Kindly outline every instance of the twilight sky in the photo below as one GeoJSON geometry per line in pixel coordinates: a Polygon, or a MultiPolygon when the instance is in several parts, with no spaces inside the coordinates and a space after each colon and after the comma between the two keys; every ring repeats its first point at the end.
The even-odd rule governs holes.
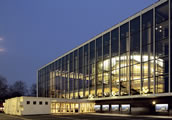
{"type": "Polygon", "coordinates": [[[37,69],[74,48],[93,37],[116,24],[120,22],[139,11],[159,0],[0,0],[0,74],[7,78],[8,82],[12,83],[18,80],[22,80],[26,82],[28,86],[35,82],[36,83],[37,76],[36,75],[37,69]]]}

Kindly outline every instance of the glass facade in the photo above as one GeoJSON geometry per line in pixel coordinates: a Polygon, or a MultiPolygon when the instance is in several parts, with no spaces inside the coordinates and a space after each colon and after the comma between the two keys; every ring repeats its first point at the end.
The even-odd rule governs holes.
{"type": "Polygon", "coordinates": [[[94,107],[95,103],[79,103],[65,102],[52,102],[51,105],[51,113],[79,113],[77,112],[81,113],[88,112],[86,113],[90,112],[94,112],[94,107]]]}
{"type": "Polygon", "coordinates": [[[171,61],[171,51],[171,16],[172,3],[167,0],[164,1],[161,1],[154,5],[144,10],[138,14],[123,22],[106,31],[100,35],[94,37],[94,39],[87,42],[63,56],[43,67],[38,71],[38,96],[43,97],[64,98],[69,99],[94,98],[98,98],[118,96],[147,95],[163,93],[170,93],[172,90],[172,82],[170,81],[171,77],[169,73],[171,69],[170,67],[171,61]]]}

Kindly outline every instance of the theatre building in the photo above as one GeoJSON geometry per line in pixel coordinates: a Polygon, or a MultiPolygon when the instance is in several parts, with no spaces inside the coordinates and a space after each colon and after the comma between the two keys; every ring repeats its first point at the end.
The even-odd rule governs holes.
{"type": "Polygon", "coordinates": [[[94,102],[95,104],[94,108],[96,112],[118,112],[122,113],[129,112],[141,112],[164,113],[172,113],[172,92],[171,69],[171,47],[172,25],[171,21],[172,13],[172,1],[168,0],[161,0],[133,15],[120,23],[101,33],[79,46],[75,48],[42,67],[38,70],[37,93],[38,97],[46,97],[64,99],[81,99],[94,102]]]}

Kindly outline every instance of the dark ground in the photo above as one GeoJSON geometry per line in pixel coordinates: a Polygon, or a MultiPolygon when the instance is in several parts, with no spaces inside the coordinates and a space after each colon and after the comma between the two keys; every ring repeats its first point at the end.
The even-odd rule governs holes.
{"type": "Polygon", "coordinates": [[[121,116],[115,115],[116,116],[105,115],[99,114],[101,115],[87,114],[81,114],[65,115],[42,115],[26,116],[16,116],[8,115],[1,113],[0,114],[0,120],[172,120],[172,117],[169,117],[167,116],[163,118],[161,118],[158,116],[136,116],[120,115],[121,116]]]}

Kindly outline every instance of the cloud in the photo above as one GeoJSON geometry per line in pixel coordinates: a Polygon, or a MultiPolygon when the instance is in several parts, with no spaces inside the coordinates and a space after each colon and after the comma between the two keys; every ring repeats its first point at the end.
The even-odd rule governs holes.
{"type": "Polygon", "coordinates": [[[3,39],[4,38],[0,37],[0,41],[3,41],[3,39]]]}
{"type": "Polygon", "coordinates": [[[4,48],[0,48],[0,52],[5,52],[5,49],[4,48]]]}

